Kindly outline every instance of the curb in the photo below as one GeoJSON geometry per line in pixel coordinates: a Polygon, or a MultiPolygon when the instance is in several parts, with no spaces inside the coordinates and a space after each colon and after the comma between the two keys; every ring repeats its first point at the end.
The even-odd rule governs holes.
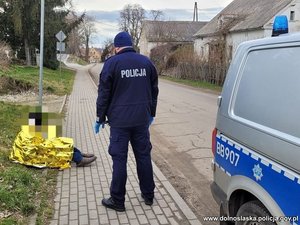
{"type": "Polygon", "coordinates": [[[91,69],[97,65],[98,64],[94,64],[93,66],[88,69],[89,77],[91,80],[93,85],[97,90],[98,88],[98,87],[93,78],[93,73],[92,75],[91,69]]]}
{"type": "Polygon", "coordinates": [[[195,215],[190,208],[186,203],[175,189],[173,186],[163,174],[153,161],[152,160],[152,164],[154,173],[161,182],[164,187],[173,199],[186,218],[187,218],[190,224],[195,225],[202,225],[202,224],[195,215]]]}
{"type": "Polygon", "coordinates": [[[61,114],[65,105],[67,97],[67,94],[66,96],[65,94],[64,99],[62,103],[61,107],[59,111],[59,114],[61,114]]]}

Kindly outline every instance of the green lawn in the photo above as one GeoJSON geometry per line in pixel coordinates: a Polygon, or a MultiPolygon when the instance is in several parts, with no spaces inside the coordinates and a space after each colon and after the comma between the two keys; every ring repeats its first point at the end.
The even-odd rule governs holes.
{"type": "Polygon", "coordinates": [[[207,82],[199,81],[190,80],[182,79],[175,78],[166,76],[160,76],[160,78],[174,82],[190,86],[192,87],[201,88],[214,91],[217,92],[221,92],[222,88],[221,86],[215,85],[207,82]]]}
{"type": "MultiPolygon", "coordinates": [[[[75,72],[66,68],[62,68],[62,71],[60,75],[60,70],[52,70],[45,68],[43,71],[43,91],[54,94],[59,95],[70,94],[72,90],[75,72]]],[[[39,87],[39,67],[29,67],[16,65],[12,65],[9,69],[0,71],[0,76],[6,76],[14,78],[14,79],[30,83],[37,91],[39,87]]]]}
{"type": "MultiPolygon", "coordinates": [[[[56,186],[56,180],[58,171],[53,169],[39,169],[28,167],[11,162],[8,157],[12,148],[13,141],[20,130],[20,119],[24,118],[24,114],[30,111],[30,106],[24,106],[6,103],[0,101],[0,191],[0,225],[27,225],[30,217],[35,214],[37,214],[36,225],[42,225],[47,224],[47,220],[52,217],[54,210],[54,201],[56,186]]],[[[58,95],[63,95],[71,93],[74,80],[75,71],[66,69],[62,69],[62,73],[60,76],[59,70],[55,71],[46,69],[44,71],[44,91],[58,95]]],[[[35,67],[26,67],[14,65],[7,69],[0,71],[0,76],[10,77],[17,81],[29,82],[33,86],[37,86],[36,90],[38,89],[39,75],[39,68],[35,67]]]]}
{"type": "Polygon", "coordinates": [[[0,122],[1,126],[0,135],[0,212],[5,212],[6,218],[0,218],[0,225],[23,225],[28,224],[28,218],[37,212],[37,224],[41,225],[52,216],[53,210],[53,201],[55,192],[56,184],[57,170],[44,170],[27,167],[11,162],[8,157],[15,137],[20,129],[20,124],[17,123],[24,113],[29,111],[29,107],[16,105],[0,102],[0,122]]]}

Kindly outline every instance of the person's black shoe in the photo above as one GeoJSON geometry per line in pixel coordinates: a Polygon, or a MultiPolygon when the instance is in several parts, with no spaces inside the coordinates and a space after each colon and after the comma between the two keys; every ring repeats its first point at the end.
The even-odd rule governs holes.
{"type": "Polygon", "coordinates": [[[141,196],[144,200],[145,204],[151,206],[153,205],[153,198],[149,198],[145,197],[142,193],[141,196]]]}
{"type": "Polygon", "coordinates": [[[106,198],[108,199],[104,198],[102,200],[102,205],[103,205],[108,208],[113,209],[119,212],[121,212],[125,211],[125,207],[124,205],[120,205],[116,204],[114,200],[110,197],[111,198],[106,198]]]}

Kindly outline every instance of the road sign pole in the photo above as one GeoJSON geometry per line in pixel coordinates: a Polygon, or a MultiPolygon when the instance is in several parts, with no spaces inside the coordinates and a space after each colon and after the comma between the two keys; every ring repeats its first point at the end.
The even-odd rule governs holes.
{"type": "Polygon", "coordinates": [[[44,10],[45,0],[41,0],[41,14],[40,31],[40,60],[39,77],[39,105],[41,108],[42,111],[42,105],[43,87],[43,61],[44,55],[43,57],[44,51],[44,10]]]}
{"type": "MultiPolygon", "coordinates": [[[[61,76],[61,66],[62,62],[61,64],[62,58],[62,50],[60,48],[60,78],[61,76]]],[[[62,41],[60,41],[60,46],[62,46],[62,41]]]]}
{"type": "Polygon", "coordinates": [[[60,54],[60,77],[61,75],[61,67],[62,55],[62,51],[65,51],[63,45],[63,41],[66,37],[66,36],[63,32],[62,30],[60,31],[56,34],[56,38],[57,38],[59,42],[57,42],[57,50],[59,50],[60,54]]]}

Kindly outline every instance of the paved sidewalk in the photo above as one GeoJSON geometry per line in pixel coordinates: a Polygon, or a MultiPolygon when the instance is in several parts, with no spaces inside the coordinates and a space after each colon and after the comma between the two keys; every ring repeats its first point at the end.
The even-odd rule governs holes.
{"type": "Polygon", "coordinates": [[[109,128],[108,126],[96,136],[93,131],[93,126],[95,119],[97,88],[93,83],[87,72],[87,68],[82,67],[78,69],[74,85],[73,91],[69,99],[67,109],[67,115],[65,123],[65,136],[74,138],[75,146],[85,152],[92,152],[99,158],[90,167],[78,168],[74,165],[69,169],[59,172],[57,188],[57,195],[55,199],[55,213],[50,225],[90,225],[109,224],[116,225],[121,224],[128,225],[149,224],[154,225],[158,224],[185,225],[189,224],[196,225],[201,225],[197,218],[157,167],[153,163],[156,184],[154,205],[152,207],[146,206],[141,198],[138,181],[136,173],[135,160],[131,149],[129,150],[128,163],[128,173],[126,201],[125,204],[126,212],[117,212],[111,209],[107,209],[101,205],[102,197],[109,197],[109,189],[111,178],[111,172],[112,162],[107,150],[109,142],[109,128]]]}

